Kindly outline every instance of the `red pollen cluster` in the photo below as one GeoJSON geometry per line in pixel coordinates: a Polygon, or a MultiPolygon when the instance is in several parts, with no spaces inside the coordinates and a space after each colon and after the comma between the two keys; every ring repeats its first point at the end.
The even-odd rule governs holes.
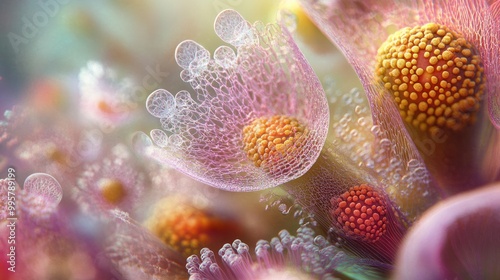
{"type": "Polygon", "coordinates": [[[387,210],[386,205],[382,197],[371,187],[365,184],[351,188],[346,192],[339,196],[331,199],[331,203],[333,207],[330,212],[333,218],[348,236],[361,238],[363,241],[372,242],[377,242],[386,231],[387,225],[387,210]]]}

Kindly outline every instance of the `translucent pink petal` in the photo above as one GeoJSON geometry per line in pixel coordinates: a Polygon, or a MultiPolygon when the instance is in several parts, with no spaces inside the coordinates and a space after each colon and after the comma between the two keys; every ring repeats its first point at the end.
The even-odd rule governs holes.
{"type": "MultiPolygon", "coordinates": [[[[497,47],[500,41],[499,2],[495,2],[490,5],[488,1],[474,0],[456,0],[452,1],[440,0],[364,1],[314,1],[303,0],[302,2],[307,11],[325,33],[344,53],[355,69],[366,88],[370,85],[373,77],[374,59],[378,48],[386,39],[390,33],[403,27],[432,22],[440,23],[460,32],[478,48],[485,64],[485,70],[488,81],[488,106],[492,122],[498,128],[500,124],[499,93],[498,76],[500,72],[500,60],[497,47]]],[[[378,92],[365,88],[374,107],[374,99],[378,92]]],[[[381,119],[375,114],[376,121],[381,119]]]]}
{"type": "MultiPolygon", "coordinates": [[[[322,153],[314,166],[303,176],[285,184],[284,189],[293,196],[297,204],[301,206],[305,213],[312,213],[314,222],[321,230],[326,231],[331,239],[336,240],[341,244],[343,249],[359,257],[370,258],[388,264],[393,263],[397,250],[406,230],[406,226],[411,222],[407,220],[409,213],[404,213],[394,204],[387,194],[385,185],[382,180],[372,169],[356,165],[341,153],[331,154],[322,153]],[[382,202],[377,205],[384,209],[384,223],[377,226],[384,227],[383,233],[379,234],[379,238],[367,237],[361,232],[357,233],[352,229],[346,229],[346,220],[338,220],[342,218],[336,211],[341,208],[337,202],[340,196],[346,192],[352,192],[352,188],[364,184],[373,188],[373,192],[380,196],[382,202]]],[[[361,219],[359,215],[348,217],[356,219],[351,221],[368,226],[369,224],[365,224],[369,219],[361,219]]],[[[359,202],[358,210],[362,207],[365,200],[363,197],[359,202]]],[[[331,145],[326,144],[324,149],[333,149],[331,145]]],[[[346,205],[353,201],[358,201],[358,198],[351,200],[346,205]]],[[[412,209],[408,206],[405,210],[412,209]]],[[[356,212],[351,210],[350,214],[356,212]]],[[[434,200],[431,196],[430,201],[434,200]]]]}
{"type": "Polygon", "coordinates": [[[180,43],[176,50],[176,62],[182,67],[181,78],[193,88],[193,93],[184,90],[174,94],[162,89],[152,92],[147,101],[147,108],[153,116],[160,118],[162,130],[155,129],[150,133],[154,144],[145,149],[146,153],[164,164],[171,165],[203,182],[222,189],[237,191],[249,191],[273,187],[300,176],[315,162],[326,138],[329,115],[327,102],[321,84],[286,30],[276,25],[250,24],[235,11],[226,10],[219,15],[215,23],[215,32],[226,42],[230,43],[236,50],[231,47],[223,46],[217,49],[211,59],[209,51],[194,41],[188,40],[180,43]],[[260,168],[256,167],[243,150],[243,127],[260,117],[270,117],[275,115],[285,115],[294,117],[306,125],[310,132],[305,137],[304,145],[294,160],[277,160],[272,166],[280,173],[271,175],[260,168]]]}
{"type": "MultiPolygon", "coordinates": [[[[384,132],[384,137],[397,144],[393,150],[389,152],[388,157],[400,157],[404,168],[410,161],[417,162],[422,166],[424,165],[415,145],[407,132],[397,109],[393,104],[392,98],[386,94],[381,94],[385,90],[380,86],[374,83],[374,73],[377,51],[380,45],[386,40],[390,33],[403,27],[416,24],[416,5],[410,1],[328,1],[324,2],[312,1],[302,1],[304,8],[322,30],[341,50],[352,65],[362,82],[371,107],[373,118],[373,123],[378,126],[380,130],[384,132]]],[[[423,181],[421,188],[431,190],[431,186],[423,181]]]]}
{"type": "Polygon", "coordinates": [[[498,78],[500,75],[500,57],[498,54],[498,47],[500,43],[500,1],[497,1],[491,5],[491,11],[493,18],[493,30],[491,30],[491,39],[492,37],[491,45],[492,48],[490,58],[492,62],[487,65],[492,73],[487,73],[487,78],[497,81],[489,85],[489,89],[488,89],[490,93],[487,97],[488,106],[490,117],[493,123],[497,129],[500,129],[500,85],[498,82],[498,78]]]}
{"type": "Polygon", "coordinates": [[[311,183],[304,183],[304,188],[306,192],[318,192],[317,196],[304,206],[308,208],[313,204],[316,209],[327,209],[332,196],[341,193],[354,186],[363,183],[375,186],[387,194],[402,212],[405,218],[412,222],[416,219],[429,207],[438,201],[441,195],[437,189],[430,187],[433,179],[424,164],[419,159],[407,159],[405,154],[400,154],[397,139],[392,139],[389,133],[379,125],[373,125],[371,118],[371,112],[367,106],[366,96],[359,90],[352,90],[348,92],[338,92],[331,95],[332,102],[331,125],[327,141],[321,153],[320,159],[324,158],[319,169],[312,168],[307,174],[319,173],[315,176],[326,180],[315,180],[320,183],[314,191],[311,183]],[[324,173],[328,173],[325,177],[324,173]]]}
{"type": "Polygon", "coordinates": [[[461,194],[444,201],[431,209],[422,218],[411,230],[407,236],[399,252],[394,279],[493,279],[500,275],[500,269],[498,265],[500,240],[498,237],[500,213],[500,183],[496,185],[461,194]]]}
{"type": "MultiPolygon", "coordinates": [[[[390,34],[404,27],[420,25],[431,21],[443,24],[464,34],[467,40],[477,47],[484,62],[487,83],[486,102],[492,122],[497,125],[498,98],[499,86],[498,79],[500,66],[498,52],[499,37],[498,10],[498,3],[489,5],[484,1],[467,1],[463,0],[447,1],[337,1],[313,1],[303,0],[303,5],[308,13],[322,30],[341,50],[355,69],[363,84],[372,109],[374,124],[378,125],[386,132],[389,139],[398,145],[394,151],[402,157],[404,163],[413,160],[423,163],[423,159],[418,152],[417,147],[421,148],[429,143],[435,147],[437,142],[427,138],[414,142],[410,137],[396,107],[393,103],[392,99],[380,85],[374,82],[374,73],[377,50],[390,34]]],[[[465,163],[461,163],[459,169],[473,161],[475,166],[479,166],[477,158],[484,158],[484,150],[478,150],[474,154],[468,155],[465,163]]],[[[466,186],[485,181],[480,175],[481,171],[473,167],[469,167],[474,177],[466,186]]],[[[478,145],[479,137],[473,137],[469,142],[478,145]]],[[[426,151],[422,151],[423,157],[427,158],[426,151]]],[[[446,177],[454,176],[446,172],[446,177]]],[[[431,191],[431,186],[423,186],[431,191]]],[[[443,174],[434,172],[435,176],[443,174]]],[[[487,133],[474,131],[478,134],[487,133]]],[[[435,154],[433,149],[429,154],[435,154]]]]}
{"type": "Polygon", "coordinates": [[[130,218],[127,213],[115,209],[115,210],[103,212],[103,216],[110,219],[109,222],[112,228],[107,235],[104,247],[104,255],[111,263],[123,278],[128,279],[187,279],[187,274],[182,257],[164,244],[150,233],[143,227],[130,218]]]}
{"type": "MultiPolygon", "coordinates": [[[[5,208],[5,212],[0,211],[3,226],[0,230],[1,241],[0,242],[2,248],[12,248],[15,256],[14,263],[15,273],[9,272],[7,279],[51,279],[57,275],[62,275],[66,278],[76,278],[82,275],[82,271],[90,277],[97,279],[110,279],[111,275],[105,269],[94,262],[101,236],[95,241],[95,230],[92,226],[92,218],[86,217],[83,224],[82,217],[75,213],[73,205],[63,195],[63,190],[57,180],[49,174],[41,173],[35,173],[26,178],[23,189],[17,184],[12,185],[13,180],[0,180],[0,193],[6,197],[15,197],[15,205],[11,204],[11,209],[5,208]]],[[[3,202],[0,198],[0,206],[4,206],[3,202]]]]}

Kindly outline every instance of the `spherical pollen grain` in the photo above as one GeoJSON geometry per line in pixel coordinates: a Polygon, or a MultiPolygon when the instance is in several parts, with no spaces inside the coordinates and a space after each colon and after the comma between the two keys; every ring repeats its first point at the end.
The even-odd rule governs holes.
{"type": "Polygon", "coordinates": [[[330,212],[335,224],[341,228],[344,233],[348,236],[360,239],[366,242],[377,242],[386,232],[388,224],[387,211],[387,206],[382,197],[372,187],[365,184],[362,184],[351,188],[346,192],[337,197],[332,198],[330,201],[333,207],[330,212]]]}
{"type": "Polygon", "coordinates": [[[284,159],[294,159],[297,153],[304,144],[304,137],[307,133],[308,129],[295,118],[281,115],[277,115],[269,118],[263,117],[255,119],[252,123],[243,128],[243,138],[244,150],[250,160],[252,160],[257,167],[268,167],[277,161],[284,159]]]}
{"type": "Polygon", "coordinates": [[[477,112],[480,106],[485,85],[485,78],[481,59],[477,50],[459,33],[453,31],[445,26],[434,23],[429,23],[422,26],[402,29],[391,35],[378,50],[376,72],[376,77],[393,96],[402,117],[407,123],[423,131],[433,132],[442,129],[450,129],[454,131],[460,131],[475,122],[477,112]]]}
{"type": "Polygon", "coordinates": [[[103,178],[98,181],[98,187],[100,191],[102,196],[105,200],[111,204],[115,205],[120,203],[125,198],[126,194],[125,186],[123,184],[120,180],[112,178],[103,178]]]}

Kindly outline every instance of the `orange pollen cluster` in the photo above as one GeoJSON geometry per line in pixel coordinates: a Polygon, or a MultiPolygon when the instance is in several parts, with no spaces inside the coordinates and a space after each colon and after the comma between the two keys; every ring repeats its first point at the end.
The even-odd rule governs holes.
{"type": "Polygon", "coordinates": [[[388,222],[387,217],[387,209],[383,199],[373,188],[365,184],[351,188],[337,198],[332,198],[331,203],[334,207],[330,212],[332,216],[347,235],[354,237],[360,237],[363,241],[372,242],[377,242],[386,231],[388,222]]]}
{"type": "Polygon", "coordinates": [[[114,205],[118,204],[123,200],[126,195],[126,191],[124,186],[121,181],[117,179],[105,178],[104,179],[100,179],[98,182],[98,187],[100,191],[103,198],[109,203],[114,205]]]}
{"type": "Polygon", "coordinates": [[[250,160],[252,160],[257,167],[266,166],[271,162],[284,158],[294,157],[304,143],[304,137],[307,133],[307,128],[296,119],[291,117],[280,115],[269,118],[263,117],[256,119],[249,125],[243,127],[243,136],[244,150],[250,160]]]}
{"type": "Polygon", "coordinates": [[[435,132],[441,129],[461,130],[475,121],[482,97],[485,84],[484,72],[480,56],[475,48],[459,34],[450,30],[445,26],[433,23],[429,23],[425,25],[402,29],[391,35],[378,50],[376,72],[376,76],[392,94],[402,117],[409,124],[423,131],[435,132]]]}
{"type": "Polygon", "coordinates": [[[156,206],[152,215],[145,221],[145,225],[152,233],[169,246],[186,257],[199,253],[202,247],[213,246],[218,246],[222,244],[218,239],[227,237],[228,233],[240,232],[233,221],[220,219],[210,214],[202,209],[196,208],[182,200],[175,198],[168,198],[160,201],[156,206]]]}

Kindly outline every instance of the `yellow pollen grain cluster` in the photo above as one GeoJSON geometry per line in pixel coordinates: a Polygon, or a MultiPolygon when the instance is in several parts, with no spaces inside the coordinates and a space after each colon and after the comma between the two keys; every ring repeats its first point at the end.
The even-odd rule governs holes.
{"type": "Polygon", "coordinates": [[[204,247],[216,247],[223,244],[217,239],[227,237],[228,233],[241,232],[233,221],[220,219],[201,209],[195,207],[181,199],[175,198],[166,198],[157,203],[151,216],[144,223],[146,228],[166,244],[186,257],[198,253],[204,247]]]}
{"type": "Polygon", "coordinates": [[[307,128],[296,119],[291,117],[280,115],[269,118],[262,117],[254,120],[251,124],[244,127],[243,132],[243,137],[244,149],[249,159],[251,159],[257,167],[263,166],[267,166],[275,161],[285,158],[293,158],[304,143],[304,137],[307,133],[307,128]]]}
{"type": "Polygon", "coordinates": [[[338,197],[331,199],[331,204],[335,207],[330,211],[332,216],[348,236],[360,237],[363,241],[372,242],[377,242],[386,231],[388,222],[387,217],[387,210],[383,198],[371,187],[365,184],[360,184],[362,185],[353,187],[338,197]]]}
{"type": "Polygon", "coordinates": [[[125,186],[123,184],[120,180],[111,178],[106,178],[98,180],[98,187],[102,197],[108,202],[115,205],[118,204],[125,198],[126,194],[125,186]]]}
{"type": "Polygon", "coordinates": [[[433,23],[429,23],[425,25],[402,29],[391,35],[378,50],[376,76],[393,95],[402,117],[407,123],[423,131],[433,132],[442,129],[461,130],[475,121],[475,115],[479,108],[485,84],[482,62],[476,49],[459,34],[452,31],[445,26],[433,23]]]}

